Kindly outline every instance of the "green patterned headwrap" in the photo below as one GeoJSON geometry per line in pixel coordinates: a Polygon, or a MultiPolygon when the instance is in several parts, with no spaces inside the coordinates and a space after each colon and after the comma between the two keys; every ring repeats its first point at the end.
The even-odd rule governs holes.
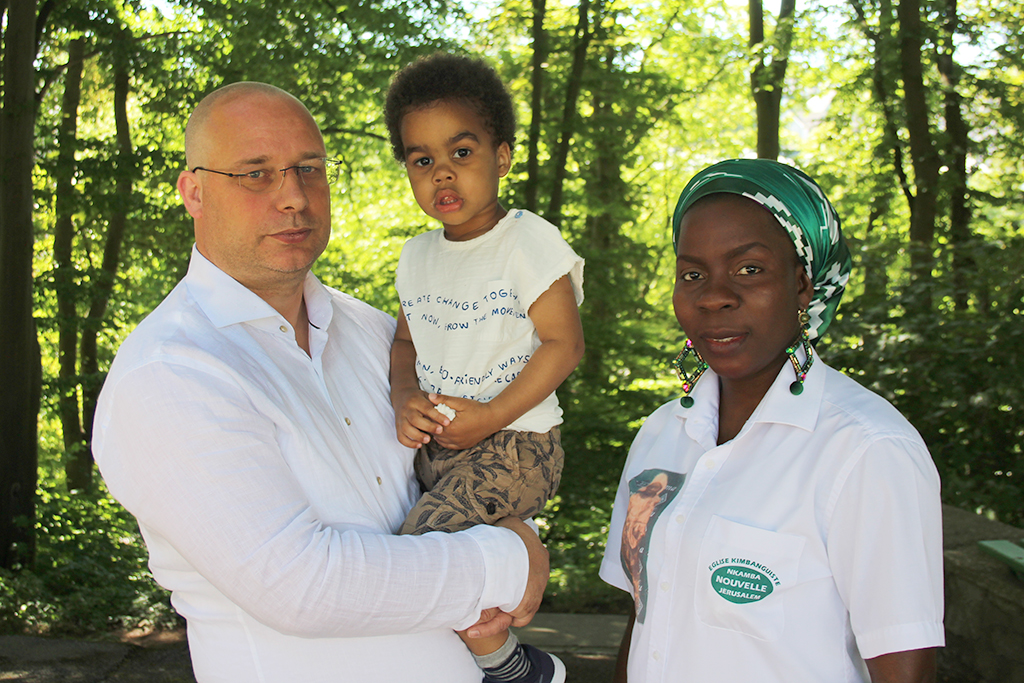
{"type": "Polygon", "coordinates": [[[798,257],[813,284],[813,296],[807,311],[810,317],[808,336],[813,342],[819,339],[833,319],[849,277],[852,263],[850,253],[842,234],[838,215],[818,185],[804,173],[792,167],[768,159],[734,159],[720,162],[705,169],[692,178],[682,192],[673,216],[673,247],[678,252],[679,228],[684,214],[699,198],[718,193],[738,194],[753,200],[768,210],[785,229],[794,243],[798,257]]]}

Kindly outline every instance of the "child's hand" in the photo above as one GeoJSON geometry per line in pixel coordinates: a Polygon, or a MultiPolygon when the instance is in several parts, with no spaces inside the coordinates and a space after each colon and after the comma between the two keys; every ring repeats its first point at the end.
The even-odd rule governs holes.
{"type": "Polygon", "coordinates": [[[428,398],[426,393],[416,388],[401,395],[393,395],[395,413],[397,438],[402,445],[412,448],[417,448],[429,442],[432,436],[440,435],[445,427],[450,424],[450,420],[434,409],[434,405],[428,398]]]}
{"type": "Polygon", "coordinates": [[[443,430],[435,433],[434,440],[444,448],[459,450],[471,447],[505,426],[489,404],[463,398],[452,397],[429,393],[427,397],[433,406],[443,403],[456,412],[456,417],[449,421],[442,417],[446,421],[443,430]]]}

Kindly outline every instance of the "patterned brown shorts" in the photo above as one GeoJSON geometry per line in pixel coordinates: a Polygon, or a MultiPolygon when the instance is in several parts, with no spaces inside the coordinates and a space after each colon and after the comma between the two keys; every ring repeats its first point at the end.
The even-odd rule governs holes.
{"type": "Polygon", "coordinates": [[[458,531],[483,523],[489,524],[508,516],[528,518],[540,511],[557,490],[564,461],[564,453],[560,444],[560,430],[555,426],[547,433],[525,432],[509,430],[499,431],[471,448],[463,450],[444,449],[433,442],[419,448],[415,460],[415,468],[422,487],[426,491],[408,515],[399,532],[403,534],[421,534],[430,531],[458,531]]]}

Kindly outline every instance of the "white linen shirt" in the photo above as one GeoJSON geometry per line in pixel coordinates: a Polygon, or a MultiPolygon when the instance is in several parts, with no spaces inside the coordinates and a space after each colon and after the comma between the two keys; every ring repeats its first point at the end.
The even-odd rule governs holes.
{"type": "Polygon", "coordinates": [[[890,404],[817,359],[798,397],[788,391],[794,375],[788,363],[736,438],[717,446],[719,389],[717,376],[709,369],[693,391],[694,405],[687,410],[674,399],[648,417],[631,447],[618,489],[601,575],[608,583],[633,593],[638,612],[628,658],[629,681],[828,683],[869,681],[864,660],[892,652],[940,646],[944,643],[941,517],[938,474],[920,436],[890,404]],[[624,544],[635,549],[622,554],[627,509],[631,523],[624,544]]]}
{"type": "Polygon", "coordinates": [[[481,525],[463,533],[392,537],[420,493],[412,473],[413,452],[397,442],[387,380],[394,321],[388,316],[307,276],[304,293],[310,324],[310,358],[297,346],[292,326],[265,302],[193,250],[188,275],[120,347],[98,401],[93,444],[97,462],[112,494],[137,517],[150,553],[150,566],[157,581],[171,591],[174,607],[186,618],[193,665],[198,683],[373,682],[402,680],[479,683],[482,674],[453,630],[471,626],[485,607],[515,608],[525,589],[529,561],[522,542],[509,530],[481,525]]]}
{"type": "MultiPolygon", "coordinates": [[[[531,305],[559,279],[567,274],[578,305],[583,301],[583,259],[574,252],[555,226],[530,211],[512,209],[485,234],[466,241],[447,240],[443,227],[415,236],[405,243],[396,272],[396,284],[416,352],[416,374],[423,391],[487,402],[501,393],[519,374],[541,343],[536,328],[528,315],[531,305]]],[[[554,391],[504,429],[545,433],[562,422],[562,412],[554,391]]]]}

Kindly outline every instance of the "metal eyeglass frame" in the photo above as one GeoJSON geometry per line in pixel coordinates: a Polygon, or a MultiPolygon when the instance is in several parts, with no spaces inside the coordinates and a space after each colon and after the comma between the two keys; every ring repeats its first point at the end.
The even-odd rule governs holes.
{"type": "MultiPolygon", "coordinates": [[[[233,173],[197,166],[190,170],[193,172],[204,171],[237,179],[239,187],[248,191],[256,193],[265,193],[280,190],[283,186],[288,170],[295,170],[297,178],[306,186],[306,182],[299,170],[309,165],[307,164],[297,164],[281,169],[276,169],[272,172],[280,174],[280,182],[275,185],[273,181],[262,189],[256,189],[243,184],[243,179],[248,178],[256,181],[254,174],[265,173],[265,170],[258,170],[245,173],[233,173]]],[[[318,159],[324,162],[324,168],[326,185],[331,185],[339,176],[340,160],[332,158],[323,157],[318,159]]]]}

